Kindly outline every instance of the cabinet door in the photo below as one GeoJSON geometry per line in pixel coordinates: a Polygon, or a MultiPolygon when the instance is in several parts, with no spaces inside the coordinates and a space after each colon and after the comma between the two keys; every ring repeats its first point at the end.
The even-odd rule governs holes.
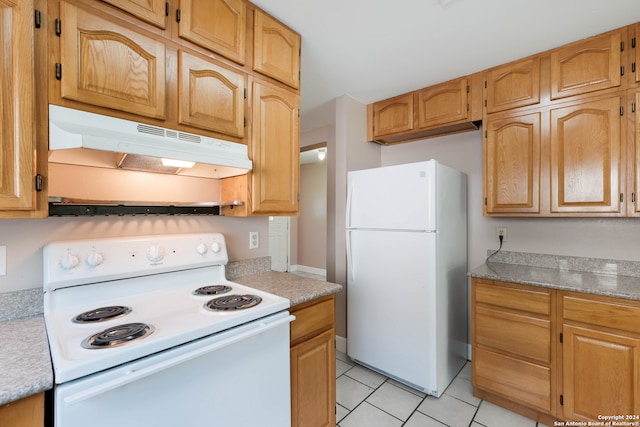
{"type": "Polygon", "coordinates": [[[619,414],[623,415],[640,414],[640,340],[614,334],[564,324],[563,331],[563,372],[564,418],[570,420],[598,420],[598,415],[609,414],[619,414]]]}
{"type": "Polygon", "coordinates": [[[629,216],[636,216],[640,215],[640,109],[640,92],[633,92],[630,97],[632,102],[635,106],[632,134],[631,136],[632,140],[631,149],[632,169],[631,198],[629,205],[629,216]]]}
{"type": "Polygon", "coordinates": [[[416,103],[418,114],[417,128],[427,128],[455,122],[462,120],[466,120],[469,112],[468,93],[469,88],[467,78],[457,80],[437,85],[420,90],[416,94],[416,103]]]}
{"type": "Polygon", "coordinates": [[[208,60],[180,51],[178,62],[179,72],[178,85],[179,123],[239,137],[244,137],[244,108],[245,76],[234,71],[212,60],[208,60]]]}
{"type": "Polygon", "coordinates": [[[632,71],[636,71],[635,72],[632,77],[635,83],[640,83],[640,46],[637,46],[637,43],[640,43],[640,25],[637,25],[632,31],[631,37],[635,40],[636,46],[635,50],[633,48],[634,55],[631,59],[632,67],[632,71]]]}
{"type": "Polygon", "coordinates": [[[34,123],[35,109],[33,88],[34,82],[33,26],[32,18],[33,12],[33,2],[29,0],[25,1],[12,1],[0,0],[0,39],[3,49],[0,59],[0,117],[2,125],[0,127],[0,216],[4,216],[1,211],[10,210],[30,210],[35,208],[34,179],[34,123]]]}
{"type": "Polygon", "coordinates": [[[44,425],[45,414],[44,393],[40,393],[11,402],[0,407],[0,426],[41,427],[44,425]]]}
{"type": "Polygon", "coordinates": [[[550,161],[551,173],[551,213],[567,212],[580,213],[621,213],[620,195],[621,159],[621,133],[620,98],[616,96],[589,102],[584,102],[561,108],[551,109],[550,161]]]}
{"type": "Polygon", "coordinates": [[[252,213],[261,214],[295,214],[298,210],[299,174],[299,97],[294,93],[257,80],[253,84],[252,102],[253,116],[250,150],[253,162],[252,179],[252,195],[251,199],[252,213]]]}
{"type": "Polygon", "coordinates": [[[414,115],[414,97],[413,93],[409,93],[381,101],[372,104],[369,117],[370,123],[369,127],[372,128],[372,134],[374,138],[401,132],[409,131],[413,129],[414,115]]]}
{"type": "Polygon", "coordinates": [[[540,101],[540,57],[535,57],[508,64],[488,70],[486,74],[486,87],[485,96],[487,113],[492,113],[505,110],[538,104],[540,101]]]}
{"type": "Polygon", "coordinates": [[[291,381],[292,427],[326,427],[335,426],[335,353],[334,349],[335,329],[330,329],[302,343],[291,348],[291,381]]]}
{"type": "Polygon", "coordinates": [[[300,69],[301,37],[296,33],[278,21],[256,8],[254,15],[254,57],[253,69],[265,75],[280,81],[294,88],[298,89],[300,85],[300,69]]]}
{"type": "Polygon", "coordinates": [[[68,99],[154,118],[165,119],[165,45],[161,42],[144,36],[137,32],[98,17],[82,9],[61,1],[60,10],[63,22],[61,40],[62,74],[61,96],[68,99]]]}
{"type": "Polygon", "coordinates": [[[144,21],[152,24],[162,29],[166,29],[166,22],[167,4],[165,0],[101,0],[119,8],[144,21]]]}
{"type": "Polygon", "coordinates": [[[209,0],[205,1],[189,0],[180,0],[180,17],[178,25],[180,37],[226,57],[240,64],[245,64],[246,15],[246,3],[242,0],[209,0]]]}
{"type": "Polygon", "coordinates": [[[551,52],[551,98],[555,99],[621,86],[621,32],[616,32],[594,37],[583,41],[570,44],[551,52]]]}
{"type": "Polygon", "coordinates": [[[516,213],[540,213],[540,192],[541,113],[536,113],[499,119],[489,118],[485,124],[486,129],[484,153],[485,161],[485,214],[516,213]]]}

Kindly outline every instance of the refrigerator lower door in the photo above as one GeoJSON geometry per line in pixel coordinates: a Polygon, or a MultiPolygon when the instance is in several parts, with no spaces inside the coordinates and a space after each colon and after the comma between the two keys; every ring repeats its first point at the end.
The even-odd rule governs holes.
{"type": "Polygon", "coordinates": [[[347,330],[347,351],[349,356],[359,362],[430,394],[436,393],[436,234],[424,232],[349,230],[347,236],[348,243],[347,330]]]}

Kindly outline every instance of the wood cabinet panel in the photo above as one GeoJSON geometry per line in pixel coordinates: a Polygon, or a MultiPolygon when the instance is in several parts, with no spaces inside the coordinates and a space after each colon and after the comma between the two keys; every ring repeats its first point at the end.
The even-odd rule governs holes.
{"type": "Polygon", "coordinates": [[[596,300],[585,297],[564,295],[562,303],[563,310],[562,315],[565,321],[572,321],[591,324],[623,331],[640,334],[640,304],[631,302],[631,300],[628,304],[618,300],[603,301],[601,297],[596,300]]]}
{"type": "Polygon", "coordinates": [[[0,406],[0,426],[39,427],[44,426],[44,393],[39,393],[25,398],[0,406]]]}
{"type": "Polygon", "coordinates": [[[469,114],[470,108],[468,98],[469,86],[468,79],[464,78],[453,81],[429,87],[416,92],[415,95],[415,103],[417,110],[417,128],[433,127],[458,121],[467,119],[469,114]]]}
{"type": "Polygon", "coordinates": [[[264,82],[254,80],[252,87],[252,96],[253,114],[252,135],[249,149],[254,165],[251,176],[252,180],[252,214],[294,214],[298,212],[299,174],[299,98],[296,94],[264,82]]]}
{"type": "Polygon", "coordinates": [[[301,39],[299,35],[275,19],[256,8],[254,15],[254,48],[253,69],[265,75],[280,81],[296,89],[300,88],[300,69],[301,39]]]}
{"type": "Polygon", "coordinates": [[[594,37],[564,46],[551,52],[551,99],[557,99],[604,89],[621,86],[621,46],[622,36],[620,31],[594,37]]]}
{"type": "Polygon", "coordinates": [[[179,123],[189,125],[238,137],[244,137],[245,103],[244,97],[246,76],[212,60],[207,60],[180,50],[178,61],[179,74],[178,83],[178,99],[179,123]]]}
{"type": "MultiPolygon", "coordinates": [[[[6,212],[32,210],[36,209],[34,158],[35,143],[34,136],[35,98],[34,90],[35,82],[34,76],[33,25],[33,1],[29,0],[17,2],[0,0],[0,41],[3,49],[0,58],[0,117],[2,125],[0,127],[0,217],[4,217],[6,212]]],[[[14,214],[6,213],[9,217],[14,214]]]]}
{"type": "Polygon", "coordinates": [[[73,5],[60,1],[60,14],[66,19],[61,33],[62,78],[61,97],[90,104],[128,112],[148,117],[165,119],[166,114],[165,45],[161,42],[147,37],[128,28],[103,19],[73,5]]]}
{"type": "Polygon", "coordinates": [[[472,372],[473,384],[476,387],[484,388],[518,403],[526,405],[547,413],[552,410],[551,394],[551,368],[532,363],[474,346],[473,357],[474,368],[472,372]]]}
{"type": "Polygon", "coordinates": [[[410,93],[385,100],[377,102],[372,104],[370,116],[373,122],[373,139],[394,133],[410,131],[414,128],[414,93],[410,93]]]}
{"type": "Polygon", "coordinates": [[[178,25],[178,31],[179,37],[194,43],[219,54],[240,64],[245,64],[246,22],[246,5],[244,0],[209,0],[205,1],[189,0],[180,0],[180,19],[178,25]]]}
{"type": "Polygon", "coordinates": [[[551,109],[550,159],[551,177],[551,212],[562,212],[620,213],[621,176],[622,160],[621,118],[620,113],[621,102],[618,96],[578,103],[564,107],[551,109]]]}
{"type": "Polygon", "coordinates": [[[335,426],[335,353],[334,349],[335,329],[330,329],[298,345],[294,346],[291,350],[292,390],[292,427],[326,427],[335,426]]]}
{"type": "Polygon", "coordinates": [[[524,115],[497,119],[492,117],[487,119],[485,124],[486,130],[484,142],[485,175],[485,213],[491,214],[508,212],[515,213],[540,213],[540,205],[541,142],[542,138],[541,119],[541,113],[534,113],[524,115]]]}
{"type": "Polygon", "coordinates": [[[598,415],[609,414],[620,414],[628,415],[640,413],[640,340],[613,334],[567,325],[563,326],[563,382],[564,404],[563,409],[565,418],[573,420],[598,420],[598,415]]]}
{"type": "Polygon", "coordinates": [[[517,356],[549,364],[551,360],[551,337],[550,320],[536,318],[531,316],[501,311],[478,306],[475,313],[475,322],[476,344],[482,346],[493,348],[517,356]]]}
{"type": "Polygon", "coordinates": [[[333,299],[327,299],[302,308],[296,309],[293,313],[298,317],[291,325],[291,330],[290,335],[291,342],[295,344],[299,341],[314,335],[329,327],[333,327],[335,321],[334,308],[334,303],[333,299]]]}
{"type": "Polygon", "coordinates": [[[474,296],[476,302],[485,304],[547,316],[551,315],[551,295],[547,290],[541,289],[535,289],[523,285],[507,286],[499,286],[476,279],[474,282],[474,296]]]}
{"type": "Polygon", "coordinates": [[[117,7],[144,21],[154,25],[162,29],[166,29],[166,10],[167,4],[165,0],[101,0],[107,3],[117,7]]]}
{"type": "Polygon", "coordinates": [[[485,107],[487,114],[510,109],[538,104],[540,101],[540,57],[534,57],[508,64],[488,70],[486,74],[486,84],[485,95],[486,103],[485,107]]]}

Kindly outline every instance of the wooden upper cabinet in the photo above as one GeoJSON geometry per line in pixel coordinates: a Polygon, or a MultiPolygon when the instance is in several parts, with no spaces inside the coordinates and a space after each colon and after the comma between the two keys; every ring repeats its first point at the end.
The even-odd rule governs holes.
{"type": "Polygon", "coordinates": [[[628,211],[628,216],[640,216],[640,113],[639,109],[640,105],[640,91],[635,91],[630,94],[629,99],[632,104],[635,104],[635,112],[633,112],[633,124],[630,136],[631,140],[629,157],[631,158],[632,164],[631,169],[628,173],[631,181],[630,184],[631,197],[627,197],[628,211]]]}
{"type": "Polygon", "coordinates": [[[34,95],[33,10],[33,1],[29,0],[22,1],[0,0],[0,39],[3,49],[0,59],[0,117],[2,125],[0,129],[0,217],[8,216],[5,211],[35,209],[34,162],[34,120],[35,112],[34,95]]]}
{"type": "Polygon", "coordinates": [[[179,123],[239,137],[244,137],[245,103],[244,99],[246,75],[237,72],[215,61],[190,54],[179,50],[178,65],[178,103],[179,123]]]}
{"type": "Polygon", "coordinates": [[[551,112],[550,156],[551,200],[551,213],[567,212],[606,213],[621,213],[621,190],[622,147],[620,106],[620,96],[610,96],[589,102],[580,102],[565,107],[553,108],[551,112]]]}
{"type": "Polygon", "coordinates": [[[296,89],[300,88],[300,70],[301,36],[257,8],[254,13],[254,49],[253,69],[258,72],[288,85],[296,89]]]}
{"type": "Polygon", "coordinates": [[[464,78],[433,86],[420,90],[415,93],[415,102],[418,114],[416,127],[420,128],[433,127],[458,121],[467,119],[470,109],[468,98],[469,88],[469,84],[467,78],[464,78]]]}
{"type": "Polygon", "coordinates": [[[540,77],[541,73],[540,64],[540,57],[535,57],[511,63],[491,69],[486,72],[485,94],[486,112],[490,113],[538,104],[540,101],[540,77]]]}
{"type": "Polygon", "coordinates": [[[531,114],[495,119],[491,118],[486,120],[485,127],[486,136],[483,151],[484,155],[485,199],[484,214],[517,213],[540,213],[541,127],[541,113],[537,112],[531,114]]]}
{"type": "Polygon", "coordinates": [[[640,23],[631,30],[631,34],[630,38],[633,40],[631,44],[632,49],[631,60],[630,59],[631,64],[632,78],[634,83],[636,84],[640,83],[640,46],[637,44],[640,43],[640,23]]]}
{"type": "Polygon", "coordinates": [[[63,21],[61,37],[61,97],[94,105],[132,113],[148,117],[164,119],[166,114],[165,45],[161,42],[147,37],[127,27],[105,20],[71,4],[60,1],[60,13],[63,21]]]}
{"type": "Polygon", "coordinates": [[[255,79],[252,86],[252,107],[253,111],[252,132],[249,149],[254,166],[251,174],[252,214],[267,215],[276,213],[287,214],[294,214],[298,212],[299,172],[299,98],[295,93],[255,79]]]}
{"type": "Polygon", "coordinates": [[[166,24],[167,4],[165,0],[101,0],[104,2],[119,8],[142,20],[158,27],[162,29],[166,29],[166,24]]]}
{"type": "Polygon", "coordinates": [[[551,52],[551,100],[621,86],[621,68],[623,64],[621,58],[622,31],[615,31],[564,46],[551,52]]]}
{"type": "Polygon", "coordinates": [[[372,131],[373,140],[383,136],[397,133],[410,131],[414,129],[414,94],[410,93],[370,104],[369,109],[369,119],[374,125],[369,127],[372,131]]]}
{"type": "Polygon", "coordinates": [[[242,0],[208,0],[204,1],[192,0],[179,0],[179,37],[224,56],[240,64],[245,64],[246,22],[246,3],[242,0]]]}

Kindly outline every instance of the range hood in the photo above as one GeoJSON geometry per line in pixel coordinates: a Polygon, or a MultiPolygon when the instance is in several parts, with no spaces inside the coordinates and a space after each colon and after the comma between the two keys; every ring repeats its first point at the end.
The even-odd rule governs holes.
{"type": "Polygon", "coordinates": [[[246,145],[238,143],[68,108],[49,104],[49,195],[50,215],[69,214],[100,214],[95,206],[135,207],[135,209],[110,211],[114,213],[216,213],[207,209],[241,202],[220,200],[220,179],[245,174],[253,168],[246,145]],[[69,212],[67,208],[73,205],[83,207],[69,212]],[[174,210],[174,206],[199,208],[174,210]],[[142,207],[156,207],[153,209],[139,209],[142,207]]]}

